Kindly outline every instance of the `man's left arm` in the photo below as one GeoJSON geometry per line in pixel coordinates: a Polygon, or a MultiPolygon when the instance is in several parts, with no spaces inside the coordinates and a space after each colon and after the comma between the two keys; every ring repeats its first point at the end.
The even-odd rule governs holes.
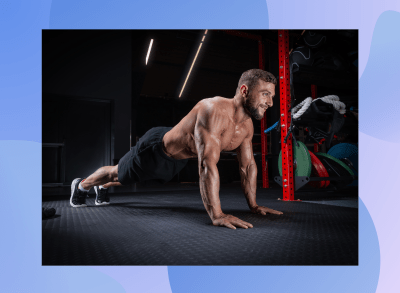
{"type": "Polygon", "coordinates": [[[282,212],[278,211],[265,207],[257,205],[256,200],[257,174],[257,167],[254,159],[252,142],[253,132],[252,126],[248,135],[241,144],[236,151],[239,163],[239,167],[241,179],[241,185],[251,212],[259,214],[266,215],[266,213],[278,214],[282,214],[282,212]]]}

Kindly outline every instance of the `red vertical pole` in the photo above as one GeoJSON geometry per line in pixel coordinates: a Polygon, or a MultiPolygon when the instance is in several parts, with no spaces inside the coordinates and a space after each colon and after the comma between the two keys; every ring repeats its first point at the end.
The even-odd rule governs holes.
{"type": "MultiPolygon", "coordinates": [[[[268,167],[266,159],[266,155],[268,154],[267,141],[267,134],[264,133],[264,131],[267,127],[266,118],[266,113],[264,113],[264,115],[262,119],[261,120],[261,141],[262,163],[262,179],[263,183],[262,187],[265,188],[269,188],[268,169],[268,167]]],[[[260,69],[264,70],[265,66],[264,65],[264,46],[262,41],[258,39],[259,61],[259,69],[260,69]]]]}
{"type": "MultiPolygon", "coordinates": [[[[313,84],[311,86],[311,96],[313,100],[317,98],[317,86],[313,84]]],[[[316,154],[319,150],[319,146],[318,143],[314,143],[314,151],[316,154]]]]}
{"type": "Polygon", "coordinates": [[[289,43],[289,34],[287,30],[278,30],[279,64],[280,108],[281,138],[282,160],[282,174],[283,196],[283,200],[288,201],[294,200],[294,185],[292,141],[291,137],[290,135],[285,144],[284,140],[288,131],[288,127],[291,122],[291,117],[289,112],[291,103],[290,90],[289,43]]]}
{"type": "Polygon", "coordinates": [[[318,143],[314,143],[314,153],[318,153],[319,151],[319,147],[318,143]]]}
{"type": "Polygon", "coordinates": [[[313,100],[317,98],[317,86],[313,84],[311,86],[311,95],[313,100]]]}

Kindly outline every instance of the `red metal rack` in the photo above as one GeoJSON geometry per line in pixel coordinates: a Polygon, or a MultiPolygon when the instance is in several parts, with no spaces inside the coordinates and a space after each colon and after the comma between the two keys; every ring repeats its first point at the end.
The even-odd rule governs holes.
{"type": "Polygon", "coordinates": [[[283,197],[283,201],[294,201],[294,185],[293,162],[292,139],[290,134],[285,144],[284,141],[288,132],[291,121],[290,110],[291,103],[290,88],[290,75],[289,52],[289,35],[288,30],[278,30],[279,65],[280,107],[281,138],[282,160],[282,175],[283,197]]]}

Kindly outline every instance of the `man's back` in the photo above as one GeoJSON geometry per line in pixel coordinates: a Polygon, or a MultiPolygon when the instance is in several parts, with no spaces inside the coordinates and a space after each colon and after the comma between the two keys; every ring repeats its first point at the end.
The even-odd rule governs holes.
{"type": "Polygon", "coordinates": [[[165,151],[168,155],[176,159],[184,159],[197,157],[198,153],[195,142],[195,129],[200,125],[209,130],[210,135],[215,135],[219,142],[220,151],[230,151],[236,149],[241,144],[245,137],[253,134],[253,126],[251,118],[241,115],[244,110],[242,105],[235,105],[234,100],[216,96],[212,98],[204,99],[199,102],[176,126],[165,135],[163,140],[165,151]]]}

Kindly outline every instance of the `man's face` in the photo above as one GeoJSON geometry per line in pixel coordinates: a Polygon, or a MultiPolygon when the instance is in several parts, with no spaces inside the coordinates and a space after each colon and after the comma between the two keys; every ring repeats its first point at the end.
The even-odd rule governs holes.
{"type": "Polygon", "coordinates": [[[275,85],[272,83],[264,81],[260,79],[257,84],[253,89],[247,96],[247,98],[245,102],[244,107],[251,115],[253,117],[258,120],[261,120],[265,113],[266,109],[273,106],[273,98],[275,95],[275,85]]]}

